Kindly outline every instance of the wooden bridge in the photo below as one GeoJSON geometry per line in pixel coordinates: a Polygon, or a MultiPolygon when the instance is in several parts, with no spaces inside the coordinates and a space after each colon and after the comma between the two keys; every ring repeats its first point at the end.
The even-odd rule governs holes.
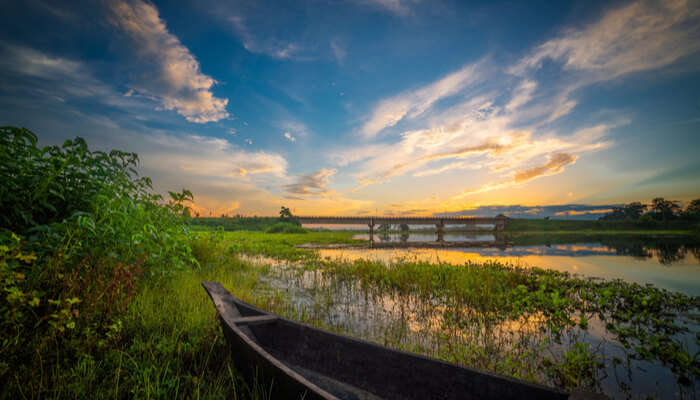
{"type": "Polygon", "coordinates": [[[492,217],[404,217],[381,216],[294,216],[301,224],[333,224],[356,225],[362,225],[366,224],[369,228],[369,236],[370,246],[374,241],[374,226],[383,224],[396,225],[406,224],[407,225],[434,225],[436,228],[438,242],[443,242],[444,228],[447,225],[494,225],[494,231],[504,231],[507,219],[505,216],[492,217]]]}

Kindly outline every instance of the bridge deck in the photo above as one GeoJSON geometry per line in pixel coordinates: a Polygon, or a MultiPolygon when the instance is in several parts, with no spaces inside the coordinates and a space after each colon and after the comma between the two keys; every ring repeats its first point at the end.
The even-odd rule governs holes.
{"type": "Polygon", "coordinates": [[[297,216],[296,218],[299,222],[309,224],[364,224],[368,225],[383,224],[400,224],[423,225],[457,225],[461,224],[465,225],[488,224],[493,224],[500,225],[505,224],[505,217],[494,217],[490,218],[486,217],[401,217],[379,216],[357,217],[359,216],[297,216]]]}

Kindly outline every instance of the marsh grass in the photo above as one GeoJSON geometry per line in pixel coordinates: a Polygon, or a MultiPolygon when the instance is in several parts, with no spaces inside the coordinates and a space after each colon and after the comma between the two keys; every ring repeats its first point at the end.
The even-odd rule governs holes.
{"type": "MultiPolygon", "coordinates": [[[[260,259],[271,266],[260,280],[268,289],[267,296],[275,301],[254,296],[245,300],[286,317],[336,332],[368,340],[394,348],[427,355],[464,365],[565,389],[584,387],[595,390],[607,389],[612,396],[635,396],[634,381],[647,378],[640,369],[663,369],[666,381],[659,391],[670,390],[692,398],[699,375],[698,346],[692,326],[680,322],[679,316],[696,314],[699,299],[650,287],[617,281],[583,279],[564,273],[492,262],[454,265],[405,259],[387,263],[367,260],[321,259],[305,249],[281,250],[284,246],[291,246],[300,239],[281,234],[277,245],[268,246],[269,238],[251,235],[246,238],[248,248],[272,258],[260,259]]],[[[237,242],[243,238],[226,233],[221,239],[232,252],[242,251],[237,242]]]]}

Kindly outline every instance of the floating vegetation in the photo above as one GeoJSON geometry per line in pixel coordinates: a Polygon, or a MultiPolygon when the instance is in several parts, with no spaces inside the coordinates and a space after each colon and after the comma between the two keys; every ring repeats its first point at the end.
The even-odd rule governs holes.
{"type": "MultiPolygon", "coordinates": [[[[381,344],[568,390],[581,387],[603,392],[614,397],[648,395],[666,398],[672,393],[681,398],[694,398],[700,373],[698,321],[700,298],[620,280],[585,279],[565,273],[493,262],[458,265],[402,260],[388,263],[368,260],[320,259],[310,254],[300,262],[276,262],[262,279],[270,288],[267,295],[249,300],[274,312],[323,328],[376,342],[381,344]]],[[[229,251],[238,252],[235,243],[229,251]]],[[[279,260],[279,252],[270,252],[279,260]]]]}

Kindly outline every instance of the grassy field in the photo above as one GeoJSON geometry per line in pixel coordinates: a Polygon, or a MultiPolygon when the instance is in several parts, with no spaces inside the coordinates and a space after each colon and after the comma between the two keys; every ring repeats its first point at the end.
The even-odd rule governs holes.
{"type": "Polygon", "coordinates": [[[216,229],[217,227],[221,227],[227,231],[239,231],[243,230],[248,231],[265,231],[281,221],[276,217],[199,217],[194,219],[193,217],[192,224],[200,229],[205,230],[216,229]]]}

